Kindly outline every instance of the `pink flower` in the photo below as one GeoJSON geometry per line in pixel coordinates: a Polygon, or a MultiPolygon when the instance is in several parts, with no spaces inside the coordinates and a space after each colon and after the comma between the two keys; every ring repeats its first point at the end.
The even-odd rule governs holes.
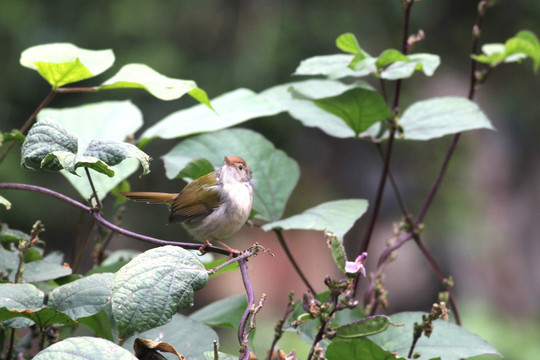
{"type": "Polygon", "coordinates": [[[367,258],[367,252],[365,252],[358,256],[354,262],[347,261],[345,265],[345,272],[348,273],[354,274],[360,272],[365,278],[366,274],[366,273],[364,265],[367,258]]]}

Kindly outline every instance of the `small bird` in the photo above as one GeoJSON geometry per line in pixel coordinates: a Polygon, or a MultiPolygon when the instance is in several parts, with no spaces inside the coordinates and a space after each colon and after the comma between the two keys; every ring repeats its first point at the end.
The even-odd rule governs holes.
{"type": "Polygon", "coordinates": [[[253,186],[252,171],[242,158],[236,156],[224,157],[223,166],[215,171],[198,178],[187,184],[180,193],[138,192],[124,192],[120,194],[132,200],[142,202],[168,204],[170,208],[169,223],[181,223],[197,240],[205,242],[199,250],[203,253],[206,247],[212,244],[209,242],[214,240],[227,249],[230,253],[229,257],[240,252],[219,241],[230,236],[238,231],[245,223],[249,217],[253,202],[253,186]]]}

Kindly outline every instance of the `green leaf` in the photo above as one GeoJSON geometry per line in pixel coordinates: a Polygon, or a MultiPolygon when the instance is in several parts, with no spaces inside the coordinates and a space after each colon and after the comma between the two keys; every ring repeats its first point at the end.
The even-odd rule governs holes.
{"type": "Polygon", "coordinates": [[[104,89],[140,88],[145,90],[156,97],[162,100],[175,100],[192,91],[197,89],[197,93],[195,94],[194,98],[211,108],[208,98],[203,90],[198,88],[196,83],[191,80],[176,79],[165,76],[157,72],[148,66],[143,64],[126,64],[114,76],[103,83],[99,88],[104,89]]]}
{"type": "Polygon", "coordinates": [[[13,309],[9,309],[5,307],[0,307],[0,322],[16,318],[25,318],[33,321],[40,329],[44,329],[47,326],[58,324],[73,326],[78,326],[78,323],[67,315],[53,308],[48,307],[37,310],[26,309],[22,310],[13,309]]]}
{"type": "Polygon", "coordinates": [[[141,138],[152,138],[157,137],[167,139],[182,137],[193,134],[214,131],[233,126],[254,118],[275,115],[285,110],[282,106],[270,101],[248,89],[238,89],[231,92],[223,94],[212,100],[213,111],[202,105],[198,105],[172,113],[149,128],[141,135],[141,138]]]}
{"type": "Polygon", "coordinates": [[[0,246],[0,269],[2,277],[6,277],[11,282],[15,282],[15,277],[19,262],[19,258],[16,250],[7,250],[3,248],[5,247],[0,246]]]}
{"type": "Polygon", "coordinates": [[[11,208],[11,202],[2,196],[0,196],[0,205],[2,205],[8,210],[12,209],[11,208]]]}
{"type": "Polygon", "coordinates": [[[344,200],[339,200],[323,203],[315,207],[308,209],[301,214],[295,215],[286,219],[266,224],[261,228],[265,231],[269,231],[276,228],[287,230],[294,229],[328,231],[342,239],[344,235],[365,212],[368,206],[368,201],[361,199],[346,199],[344,200]]]}
{"type": "Polygon", "coordinates": [[[290,115],[295,119],[301,121],[304,126],[311,127],[316,127],[320,129],[328,135],[340,138],[345,138],[354,137],[356,133],[349,128],[345,122],[338,117],[316,106],[313,102],[299,99],[292,96],[293,91],[298,94],[302,94],[310,98],[325,97],[339,95],[346,91],[355,87],[356,85],[347,85],[341,82],[332,80],[305,80],[307,81],[294,82],[278,85],[261,92],[261,95],[277,103],[286,108],[290,115]]]}
{"type": "Polygon", "coordinates": [[[10,141],[23,143],[25,139],[25,135],[20,132],[19,130],[15,129],[8,133],[0,133],[0,148],[2,145],[2,138],[4,143],[10,141]]]}
{"type": "MultiPolygon", "coordinates": [[[[331,79],[339,79],[347,77],[358,77],[367,75],[371,73],[371,70],[376,70],[366,68],[352,69],[348,67],[355,57],[354,55],[344,54],[336,54],[332,55],[315,56],[302,61],[296,69],[293,75],[297,75],[312,76],[321,75],[331,79]]],[[[358,58],[363,60],[367,57],[363,54],[358,54],[358,58]]]]}
{"type": "Polygon", "coordinates": [[[372,335],[385,331],[391,323],[390,318],[384,315],[374,315],[355,321],[351,323],[340,326],[336,328],[336,336],[340,338],[348,338],[346,339],[357,338],[372,335]]]}
{"type": "Polygon", "coordinates": [[[112,66],[115,59],[112,50],[89,50],[81,48],[69,43],[50,43],[36,46],[29,48],[22,52],[20,60],[21,65],[31,69],[36,70],[55,88],[71,83],[79,81],[96,76],[100,74],[112,66]]]}
{"type": "Polygon", "coordinates": [[[114,177],[114,170],[104,162],[95,157],[87,156],[78,156],[74,153],[63,151],[54,151],[43,158],[42,163],[42,167],[55,161],[60,165],[61,169],[65,170],[74,175],[81,176],[75,171],[80,167],[86,167],[110,177],[114,177]]]}
{"type": "Polygon", "coordinates": [[[297,163],[282,151],[275,148],[273,144],[256,132],[244,129],[231,129],[201,135],[187,139],[176,146],[168,153],[163,156],[167,177],[172,180],[194,159],[203,157],[207,159],[216,167],[220,167],[223,162],[223,157],[235,155],[244,158],[253,171],[254,184],[254,203],[253,207],[258,213],[256,217],[267,221],[278,219],[282,216],[286,203],[299,178],[299,169],[297,163]]]}
{"type": "Polygon", "coordinates": [[[14,229],[10,229],[8,225],[4,223],[1,224],[0,225],[0,243],[6,243],[10,242],[14,243],[18,243],[21,241],[29,241],[31,236],[19,230],[14,229]]]}
{"type": "Polygon", "coordinates": [[[23,275],[23,280],[27,282],[37,282],[57,279],[57,278],[72,274],[72,269],[68,266],[49,261],[45,259],[43,260],[39,260],[28,263],[23,264],[22,268],[24,272],[23,275]]]}
{"type": "Polygon", "coordinates": [[[409,140],[427,140],[474,129],[493,129],[489,120],[476,104],[468,99],[457,97],[440,97],[417,102],[408,107],[403,114],[398,124],[403,129],[403,138],[409,140]]]}
{"type": "Polygon", "coordinates": [[[346,253],[343,244],[342,240],[336,235],[331,232],[326,233],[328,243],[331,250],[332,256],[335,263],[338,267],[340,271],[345,272],[345,264],[347,260],[346,253]]]}
{"type": "Polygon", "coordinates": [[[367,338],[358,338],[353,340],[334,340],[328,347],[325,353],[326,359],[331,360],[354,359],[387,360],[394,360],[395,356],[389,351],[385,350],[367,338]]]}
{"type": "Polygon", "coordinates": [[[202,158],[197,158],[199,159],[194,159],[187,164],[184,168],[178,175],[177,177],[183,178],[194,179],[198,178],[207,174],[215,170],[215,169],[211,162],[206,159],[202,158]]]}
{"type": "Polygon", "coordinates": [[[505,46],[505,52],[507,55],[520,54],[524,54],[529,57],[533,60],[533,69],[535,73],[537,72],[540,67],[540,43],[538,39],[534,33],[528,30],[524,30],[519,32],[516,36],[506,41],[505,46]]]}
{"type": "MultiPolygon", "coordinates": [[[[120,142],[133,135],[143,124],[142,113],[131,101],[107,101],[81,106],[61,109],[45,108],[38,115],[38,120],[49,117],[55,119],[66,131],[77,136],[81,157],[93,139],[104,141],[113,141],[120,142]]],[[[92,180],[99,196],[102,200],[110,190],[136,171],[139,164],[138,160],[128,158],[120,164],[110,167],[116,175],[112,178],[102,173],[92,173],[92,180]]],[[[93,193],[86,176],[77,177],[65,171],[61,172],[86,200],[93,193]]],[[[77,175],[84,175],[83,169],[76,169],[77,175]]]]}
{"type": "Polygon", "coordinates": [[[137,159],[143,168],[143,172],[141,176],[149,173],[149,163],[151,159],[148,155],[132,144],[124,142],[111,141],[91,140],[83,156],[88,156],[97,158],[109,165],[114,166],[129,158],[137,159]]]}
{"type": "Polygon", "coordinates": [[[72,153],[76,153],[78,148],[77,142],[77,138],[72,135],[59,124],[51,119],[47,118],[33,125],[28,134],[22,146],[21,153],[21,165],[29,169],[33,169],[38,166],[53,171],[57,171],[63,168],[60,162],[55,158],[44,161],[48,154],[58,151],[72,153]]]}
{"type": "Polygon", "coordinates": [[[85,360],[89,359],[112,360],[137,360],[137,358],[127,350],[108,340],[92,337],[71,337],[54,344],[39,352],[33,359],[36,360],[85,360]]]}
{"type": "Polygon", "coordinates": [[[190,252],[177,246],[165,246],[149,250],[137,256],[115,274],[113,280],[112,309],[119,332],[120,337],[125,338],[133,334],[147,330],[167,323],[175,313],[193,304],[194,291],[199,290],[206,285],[208,275],[201,262],[190,252]]]}
{"type": "MultiPolygon", "coordinates": [[[[432,76],[440,64],[440,57],[437,55],[421,53],[423,54],[414,54],[408,55],[407,60],[393,61],[390,66],[381,71],[380,75],[382,79],[393,80],[402,79],[411,77],[415,71],[423,71],[426,76],[432,76]]],[[[388,59],[384,59],[384,61],[388,61],[388,59]]]]}
{"type": "Polygon", "coordinates": [[[133,343],[137,337],[153,340],[166,342],[171,345],[187,359],[193,360],[205,359],[204,353],[208,351],[213,351],[213,340],[219,341],[218,336],[215,331],[203,323],[180,314],[175,314],[170,322],[166,324],[136,335],[127,339],[123,344],[124,349],[133,349],[133,343]]]}
{"type": "Polygon", "coordinates": [[[77,321],[82,325],[86,327],[94,332],[96,336],[112,341],[117,341],[118,337],[116,333],[116,336],[113,329],[114,323],[115,322],[111,321],[112,317],[110,309],[111,309],[110,302],[106,307],[97,313],[91,316],[78,318],[77,321]]]}
{"type": "Polygon", "coordinates": [[[360,88],[354,88],[336,96],[312,100],[316,105],[324,110],[333,114],[339,117],[354,131],[356,136],[365,131],[377,122],[386,120],[392,118],[392,113],[386,104],[383,97],[374,91],[360,88]]]}
{"type": "Polygon", "coordinates": [[[112,282],[113,274],[109,273],[96,274],[85,277],[54,289],[49,295],[48,306],[58,309],[72,318],[76,319],[93,315],[99,312],[105,306],[109,303],[112,292],[112,282]]]}
{"type": "Polygon", "coordinates": [[[393,49],[388,49],[382,52],[377,59],[375,64],[376,64],[378,70],[398,61],[409,61],[409,58],[401,53],[399,50],[393,49]]]}
{"type": "MultiPolygon", "coordinates": [[[[42,308],[45,294],[32,284],[5,284],[0,284],[0,308],[6,308],[10,310],[27,311],[25,310],[36,311],[42,308]]],[[[17,318],[3,322],[1,325],[12,328],[24,328],[32,325],[33,321],[21,318],[17,318]]]]}
{"type": "Polygon", "coordinates": [[[242,316],[246,309],[247,305],[247,300],[245,294],[228,297],[214,302],[196,311],[189,316],[192,319],[202,322],[211,327],[225,327],[237,330],[242,316]]]}
{"type": "MultiPolygon", "coordinates": [[[[429,338],[422,336],[416,344],[415,351],[421,353],[420,360],[435,358],[440,356],[441,360],[455,360],[487,354],[491,354],[500,355],[495,348],[482,338],[455,324],[440,320],[433,321],[434,328],[433,332],[429,338]]],[[[406,357],[411,345],[414,322],[420,322],[423,314],[427,314],[420,312],[403,312],[390,316],[391,321],[395,324],[403,324],[403,326],[397,327],[390,327],[384,332],[371,336],[370,339],[382,347],[392,352],[396,352],[399,356],[406,357]]]]}
{"type": "Polygon", "coordinates": [[[363,53],[363,51],[360,47],[356,38],[354,34],[350,33],[344,33],[339,36],[336,40],[336,46],[341,50],[348,53],[353,54],[363,53]]]}

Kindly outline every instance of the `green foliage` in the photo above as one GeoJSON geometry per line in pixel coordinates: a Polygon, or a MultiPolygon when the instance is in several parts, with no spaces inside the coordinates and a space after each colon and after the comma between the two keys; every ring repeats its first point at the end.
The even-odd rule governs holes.
{"type": "MultiPolygon", "coordinates": [[[[405,312],[388,317],[383,315],[367,316],[360,308],[354,292],[361,271],[351,271],[342,239],[369,208],[366,199],[331,200],[283,219],[288,201],[300,177],[300,165],[257,131],[232,127],[250,120],[286,113],[307,127],[315,127],[335,138],[367,141],[380,146],[391,136],[410,141],[423,141],[473,130],[494,128],[482,110],[468,98],[444,97],[416,101],[406,108],[399,108],[399,83],[419,72],[431,78],[440,65],[440,56],[428,53],[408,53],[417,38],[411,36],[403,50],[388,48],[375,57],[366,52],[352,32],[338,36],[336,46],[346,54],[315,56],[301,61],[293,75],[320,77],[275,85],[259,93],[241,87],[210,99],[195,81],[168,77],[143,64],[128,64],[99,86],[67,89],[63,86],[97,76],[112,67],[116,58],[111,50],[87,50],[68,43],[37,45],[22,52],[20,65],[37,71],[53,88],[50,96],[68,92],[97,92],[102,90],[143,89],[159,100],[171,101],[188,94],[201,104],[176,110],[142,131],[137,142],[134,134],[144,125],[142,111],[130,101],[107,101],[60,109],[47,108],[49,96],[35,112],[38,121],[27,131],[0,132],[0,149],[7,142],[22,142],[20,164],[26,168],[60,171],[85,200],[93,198],[98,205],[110,193],[117,195],[131,188],[127,179],[141,164],[143,176],[150,172],[150,156],[140,149],[154,139],[181,139],[162,158],[167,178],[195,179],[221,166],[224,156],[242,156],[252,169],[255,186],[253,222],[264,231],[311,230],[324,231],[330,251],[343,279],[324,278],[328,290],[316,295],[306,292],[301,302],[290,299],[287,315],[276,329],[276,339],[282,330],[293,332],[313,348],[325,349],[326,359],[388,359],[407,356],[413,346],[416,358],[450,360],[498,353],[488,342],[459,326],[438,319],[430,336],[411,342],[415,323],[423,313],[405,312]],[[384,85],[395,80],[397,98],[391,109],[384,85]]],[[[136,337],[166,341],[189,359],[213,359],[214,342],[220,340],[212,327],[226,327],[238,332],[242,356],[246,355],[254,319],[264,302],[255,302],[244,261],[240,266],[248,297],[242,294],[216,301],[187,316],[177,313],[195,304],[195,293],[206,285],[210,276],[206,268],[221,265],[225,260],[212,260],[203,264],[196,254],[178,246],[160,246],[144,252],[120,250],[103,259],[113,234],[100,233],[94,249],[95,265],[85,276],[74,274],[60,253],[44,254],[36,225],[30,235],[1,224],[0,237],[0,308],[0,341],[5,329],[18,329],[34,326],[43,339],[45,329],[62,328],[68,337],[41,350],[34,359],[135,359],[131,353],[136,337]],[[81,324],[99,337],[69,337],[71,329],[81,324]]],[[[480,84],[497,65],[532,58],[535,73],[540,67],[540,44],[534,32],[522,31],[502,44],[485,44],[480,55],[472,54],[474,60],[490,67],[473,75],[480,84]]],[[[103,220],[102,207],[85,208],[97,223],[129,235],[124,229],[103,220]]],[[[361,254],[355,262],[363,268],[367,253],[361,254]]],[[[0,204],[9,209],[12,204],[0,194],[0,204]]],[[[421,229],[409,223],[411,239],[421,229]]],[[[118,201],[114,206],[119,224],[122,212],[118,201]]],[[[224,269],[233,271],[240,267],[235,262],[224,269]]],[[[237,359],[229,354],[219,353],[221,359],[237,359]]],[[[241,261],[257,252],[240,254],[241,261]]],[[[374,285],[383,274],[378,268],[374,285]]],[[[34,115],[27,121],[28,127],[35,120],[34,115]]],[[[130,235],[150,241],[148,237],[130,235]]]]}
{"type": "Polygon", "coordinates": [[[37,360],[80,360],[88,359],[117,360],[136,360],[137,358],[125,349],[108,340],[92,337],[72,337],[52,345],[38,353],[34,358],[37,360]]]}
{"type": "MultiPolygon", "coordinates": [[[[442,320],[437,320],[433,322],[434,331],[428,339],[424,336],[419,339],[414,351],[421,354],[418,359],[430,359],[439,357],[443,360],[454,360],[472,357],[484,354],[491,354],[500,355],[493,346],[479,336],[470,332],[462,327],[456,325],[442,320]]],[[[402,326],[390,327],[384,332],[371,336],[370,339],[383,348],[394,352],[403,357],[407,357],[411,344],[411,336],[413,332],[413,326],[415,322],[421,321],[423,313],[419,312],[403,312],[390,316],[391,321],[395,324],[402,324],[402,326]]]]}
{"type": "Polygon", "coordinates": [[[125,338],[139,332],[145,331],[167,323],[175,313],[182,309],[193,305],[194,292],[205,286],[208,279],[207,273],[201,262],[190,252],[179,247],[165,246],[149,250],[139,255],[115,273],[112,283],[112,309],[115,321],[118,327],[120,337],[125,338]]]}

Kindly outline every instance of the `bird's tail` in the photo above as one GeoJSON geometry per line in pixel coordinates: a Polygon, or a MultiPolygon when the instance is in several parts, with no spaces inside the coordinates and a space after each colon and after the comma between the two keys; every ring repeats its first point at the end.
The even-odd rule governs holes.
{"type": "Polygon", "coordinates": [[[131,200],[139,202],[153,203],[158,204],[166,204],[170,205],[175,198],[179,194],[175,193],[171,193],[149,192],[121,192],[120,195],[127,197],[131,200]]]}

